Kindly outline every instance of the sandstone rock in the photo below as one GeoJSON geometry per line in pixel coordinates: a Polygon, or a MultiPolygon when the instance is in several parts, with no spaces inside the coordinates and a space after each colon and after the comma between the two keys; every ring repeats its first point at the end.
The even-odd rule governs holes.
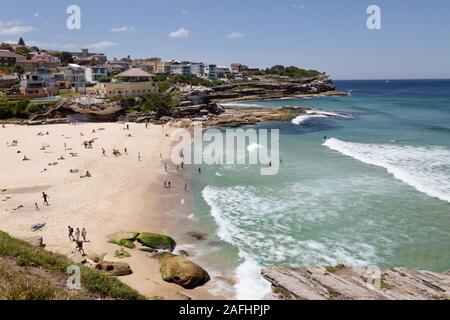
{"type": "Polygon", "coordinates": [[[128,263],[122,262],[112,262],[104,261],[96,265],[96,269],[100,270],[112,276],[118,276],[116,277],[129,275],[133,273],[128,263]]]}
{"type": "Polygon", "coordinates": [[[175,249],[176,244],[175,242],[171,237],[163,235],[150,233],[140,233],[137,237],[137,241],[143,245],[150,248],[156,249],[167,250],[171,252],[175,249]]]}
{"type": "Polygon", "coordinates": [[[92,252],[88,252],[87,254],[87,258],[96,263],[103,261],[103,260],[106,255],[106,253],[100,253],[92,252]]]}
{"type": "Polygon", "coordinates": [[[319,267],[303,268],[267,268],[262,271],[262,276],[272,284],[273,294],[269,298],[276,296],[280,299],[337,300],[446,300],[450,298],[450,275],[436,273],[428,271],[419,271],[402,268],[380,271],[380,277],[374,278],[372,274],[361,268],[354,268],[340,265],[336,267],[323,268],[319,267]],[[368,279],[376,279],[374,281],[368,279]]]}
{"type": "Polygon", "coordinates": [[[210,276],[206,271],[196,264],[190,261],[183,257],[171,255],[167,255],[160,260],[161,265],[160,270],[162,278],[164,281],[177,284],[187,289],[191,289],[195,288],[204,284],[210,280],[210,276]]]}
{"type": "Polygon", "coordinates": [[[86,259],[79,251],[75,250],[74,250],[70,252],[66,255],[74,264],[82,264],[86,263],[86,259]]]}
{"type": "Polygon", "coordinates": [[[135,248],[135,244],[134,243],[139,234],[138,232],[118,232],[114,234],[110,236],[109,235],[108,242],[111,243],[116,244],[122,246],[124,246],[131,249],[135,248]]]}

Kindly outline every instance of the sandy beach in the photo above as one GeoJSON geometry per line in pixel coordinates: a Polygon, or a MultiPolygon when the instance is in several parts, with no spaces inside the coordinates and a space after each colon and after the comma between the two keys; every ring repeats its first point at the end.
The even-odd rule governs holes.
{"type": "MultiPolygon", "coordinates": [[[[192,290],[186,290],[179,286],[163,282],[159,272],[159,264],[146,253],[135,249],[130,251],[132,258],[120,259],[114,257],[114,252],[121,247],[107,243],[107,236],[120,230],[167,234],[167,219],[173,219],[173,215],[166,214],[176,205],[180,205],[188,194],[184,189],[183,175],[167,159],[170,154],[170,140],[166,135],[170,129],[160,126],[130,123],[128,131],[124,123],[84,123],[75,125],[66,124],[47,126],[20,126],[8,125],[0,130],[0,152],[1,158],[0,177],[0,229],[20,238],[39,235],[43,237],[46,249],[64,254],[74,250],[76,245],[68,238],[68,226],[86,228],[88,241],[84,246],[86,252],[107,253],[105,261],[123,261],[129,263],[133,271],[132,275],[119,278],[124,282],[150,298],[155,296],[167,299],[183,299],[183,294],[196,299],[219,299],[224,297],[212,295],[208,290],[214,288],[214,280],[203,287],[192,290]],[[45,227],[35,233],[31,229],[31,225],[45,222],[45,227]],[[162,187],[164,179],[170,179],[174,188],[169,190],[162,187]],[[49,207],[43,204],[42,191],[49,195],[49,207]],[[82,142],[95,139],[92,148],[85,148],[82,142]],[[113,147],[123,154],[116,158],[112,153],[113,147]],[[92,177],[81,178],[88,170],[92,177]],[[164,170],[164,162],[169,163],[168,172],[164,170]],[[17,146],[11,146],[12,140],[17,140],[17,146]],[[106,157],[102,153],[102,147],[106,152],[106,157]],[[30,160],[23,161],[24,156],[30,160]],[[37,202],[39,210],[34,207],[37,202]],[[125,147],[128,154],[124,154],[125,147]]],[[[179,244],[175,235],[168,234],[179,244]]]]}

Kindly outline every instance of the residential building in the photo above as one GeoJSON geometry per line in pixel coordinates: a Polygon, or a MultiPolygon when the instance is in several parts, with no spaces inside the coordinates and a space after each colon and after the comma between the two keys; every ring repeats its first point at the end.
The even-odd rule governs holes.
{"type": "Polygon", "coordinates": [[[81,60],[92,61],[94,58],[100,64],[105,64],[107,61],[107,56],[102,53],[90,53],[88,49],[81,49],[81,52],[71,52],[70,54],[75,58],[79,60],[81,60]]]}
{"type": "Polygon", "coordinates": [[[41,97],[50,96],[59,93],[56,87],[54,75],[46,68],[38,68],[33,72],[28,72],[21,76],[21,83],[20,92],[24,97],[31,98],[37,98],[41,97]]]}
{"type": "Polygon", "coordinates": [[[164,65],[162,62],[161,58],[154,57],[156,58],[152,58],[148,59],[148,61],[150,65],[153,70],[152,74],[157,74],[164,73],[164,65]]]}
{"type": "Polygon", "coordinates": [[[63,73],[64,73],[72,88],[75,88],[76,91],[83,91],[86,86],[86,77],[85,68],[79,65],[75,64],[70,64],[66,67],[60,68],[63,73]]]}
{"type": "Polygon", "coordinates": [[[244,65],[240,63],[232,63],[231,66],[231,71],[234,73],[241,73],[249,68],[247,67],[249,66],[244,65]]]}
{"type": "Polygon", "coordinates": [[[143,96],[151,92],[156,92],[157,90],[156,84],[151,79],[151,74],[148,73],[140,69],[134,68],[117,75],[117,77],[121,79],[120,81],[115,80],[110,82],[97,83],[95,87],[89,88],[88,87],[87,92],[97,95],[100,98],[110,98],[115,96],[130,97],[134,97],[143,96]]]}
{"type": "Polygon", "coordinates": [[[7,75],[0,73],[0,88],[9,88],[14,85],[18,82],[18,78],[16,77],[17,76],[7,75]]]}
{"type": "Polygon", "coordinates": [[[25,60],[23,61],[17,62],[17,64],[23,67],[25,73],[28,72],[35,72],[37,68],[57,69],[57,64],[53,62],[42,61],[34,60],[25,60]]]}
{"type": "Polygon", "coordinates": [[[190,65],[191,69],[190,71],[193,76],[200,77],[204,77],[205,73],[205,67],[204,63],[198,62],[200,63],[195,62],[191,62],[190,65]]]}
{"type": "Polygon", "coordinates": [[[96,83],[101,79],[108,78],[108,68],[104,66],[96,66],[94,67],[89,67],[85,69],[86,82],[94,84],[96,83]]]}
{"type": "Polygon", "coordinates": [[[152,75],[140,69],[136,68],[132,68],[117,75],[117,78],[123,79],[123,81],[128,82],[146,82],[151,81],[151,79],[152,75]]]}
{"type": "Polygon", "coordinates": [[[217,69],[217,77],[221,79],[223,79],[230,78],[232,75],[230,68],[223,66],[218,66],[217,69]]]}
{"type": "Polygon", "coordinates": [[[217,66],[214,64],[206,64],[205,67],[205,78],[211,80],[217,80],[218,76],[217,75],[217,66]]]}
{"type": "Polygon", "coordinates": [[[55,86],[59,92],[60,93],[69,92],[71,88],[70,82],[69,82],[67,77],[66,76],[63,72],[58,72],[60,73],[54,73],[55,86]]]}
{"type": "Polygon", "coordinates": [[[143,96],[149,93],[154,92],[157,90],[156,86],[153,81],[149,81],[145,82],[114,82],[98,83],[93,87],[87,88],[87,92],[95,95],[99,98],[107,99],[118,96],[127,97],[134,97],[143,96]]]}
{"type": "Polygon", "coordinates": [[[37,53],[32,56],[32,60],[34,61],[38,61],[43,62],[50,64],[58,64],[60,63],[60,59],[58,57],[45,53],[37,53]]]}
{"type": "Polygon", "coordinates": [[[21,61],[25,61],[26,59],[25,57],[9,51],[7,50],[0,50],[0,66],[9,67],[13,67],[16,63],[21,61]]]}

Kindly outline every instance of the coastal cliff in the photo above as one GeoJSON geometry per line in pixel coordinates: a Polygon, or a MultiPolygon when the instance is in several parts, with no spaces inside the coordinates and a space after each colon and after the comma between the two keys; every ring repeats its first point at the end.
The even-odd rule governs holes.
{"type": "Polygon", "coordinates": [[[250,80],[232,82],[209,88],[198,86],[188,86],[179,84],[172,87],[170,92],[179,92],[182,101],[191,101],[195,104],[214,102],[221,103],[248,100],[277,99],[289,97],[294,98],[308,97],[324,95],[347,95],[347,93],[336,91],[336,87],[331,79],[325,75],[312,78],[303,78],[299,79],[287,77],[273,76],[257,76],[250,80]]]}
{"type": "Polygon", "coordinates": [[[272,284],[273,293],[266,297],[267,299],[284,300],[446,300],[450,298],[450,272],[444,273],[437,273],[429,271],[420,271],[403,268],[396,268],[381,271],[377,280],[371,281],[370,276],[365,269],[350,267],[342,265],[334,267],[286,268],[278,267],[261,270],[263,277],[272,284]]]}

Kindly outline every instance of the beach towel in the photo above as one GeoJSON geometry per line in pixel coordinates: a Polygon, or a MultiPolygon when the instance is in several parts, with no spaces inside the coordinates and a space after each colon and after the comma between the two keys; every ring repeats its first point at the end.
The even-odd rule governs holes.
{"type": "Polygon", "coordinates": [[[36,231],[42,229],[44,226],[45,228],[46,223],[40,223],[32,225],[32,227],[31,227],[33,231],[36,231]]]}

